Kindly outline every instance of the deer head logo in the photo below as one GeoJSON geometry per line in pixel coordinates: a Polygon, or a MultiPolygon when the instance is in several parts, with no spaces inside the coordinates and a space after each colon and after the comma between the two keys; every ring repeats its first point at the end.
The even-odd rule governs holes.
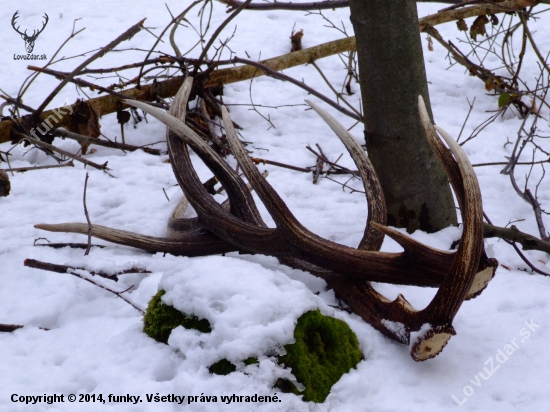
{"type": "Polygon", "coordinates": [[[39,30],[34,30],[32,35],[28,35],[26,30],[23,32],[19,31],[19,26],[17,27],[15,26],[18,15],[18,11],[16,11],[12,18],[12,26],[17,33],[19,33],[25,42],[25,46],[28,54],[33,52],[35,41],[39,34],[43,31],[47,24],[49,19],[48,15],[45,12],[44,16],[45,20],[41,29],[39,30]]]}

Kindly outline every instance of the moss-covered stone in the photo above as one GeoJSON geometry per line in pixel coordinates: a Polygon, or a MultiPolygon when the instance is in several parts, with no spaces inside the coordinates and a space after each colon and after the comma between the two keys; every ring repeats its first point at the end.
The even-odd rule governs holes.
{"type": "Polygon", "coordinates": [[[167,343],[169,337],[172,330],[179,326],[189,329],[195,329],[201,332],[206,333],[211,332],[210,323],[205,319],[199,319],[198,317],[184,314],[176,309],[163,303],[161,297],[165,294],[165,290],[160,290],[149,302],[144,318],[144,326],[143,331],[149,336],[159,342],[167,343]]]}
{"type": "Polygon", "coordinates": [[[302,392],[304,401],[324,402],[329,393],[331,388],[341,377],[360,362],[362,356],[356,335],[344,321],[325,316],[317,310],[305,313],[298,320],[294,335],[296,342],[285,346],[286,354],[279,357],[279,362],[292,369],[293,374],[299,383],[305,386],[305,390],[302,392]]]}
{"type": "Polygon", "coordinates": [[[210,373],[220,375],[227,375],[235,371],[236,371],[236,366],[226,359],[223,359],[211,365],[209,368],[210,373]]]}

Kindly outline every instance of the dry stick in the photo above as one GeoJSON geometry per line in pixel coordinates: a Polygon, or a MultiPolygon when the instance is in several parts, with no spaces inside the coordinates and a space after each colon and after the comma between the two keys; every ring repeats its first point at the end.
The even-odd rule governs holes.
{"type": "Polygon", "coordinates": [[[110,170],[107,166],[107,161],[104,165],[100,165],[94,162],[88,160],[52,145],[33,138],[28,135],[17,132],[16,131],[15,135],[32,143],[36,145],[50,150],[90,166],[103,171],[113,178],[113,176],[106,171],[110,170]]]}
{"type": "Polygon", "coordinates": [[[468,99],[467,100],[469,104],[469,110],[467,115],[463,123],[462,127],[456,140],[457,142],[458,143],[459,143],[461,135],[472,111],[475,103],[476,98],[475,96],[471,104],[470,103],[468,99]]]}
{"type": "MultiPolygon", "coordinates": [[[[12,332],[18,329],[24,328],[26,325],[6,324],[0,324],[0,332],[12,332]]],[[[40,327],[38,328],[47,331],[51,329],[40,327]]]]}
{"type": "Polygon", "coordinates": [[[111,148],[120,149],[120,150],[132,152],[137,150],[141,150],[149,154],[159,156],[166,153],[160,150],[143,146],[138,146],[127,144],[120,143],[104,140],[97,138],[93,138],[72,132],[62,129],[56,129],[49,132],[52,134],[57,135],[77,141],[82,144],[87,144],[101,146],[111,148]]]}
{"type": "Polygon", "coordinates": [[[337,99],[341,99],[347,106],[361,118],[363,118],[362,117],[361,113],[346,100],[342,95],[342,94],[337,92],[321,70],[318,66],[313,60],[312,63],[313,67],[317,70],[325,82],[328,86],[334,93],[336,95],[337,99]]]}
{"type": "Polygon", "coordinates": [[[145,312],[121,294],[124,293],[133,287],[133,286],[128,289],[124,291],[119,292],[115,291],[92,280],[74,271],[74,268],[68,267],[62,265],[58,265],[46,262],[39,261],[32,259],[26,259],[24,262],[24,266],[30,267],[32,268],[50,271],[58,273],[67,273],[86,281],[107,291],[114,294],[129,304],[137,310],[143,315],[145,312]]]}
{"type": "Polygon", "coordinates": [[[325,102],[337,110],[346,115],[358,121],[362,121],[362,118],[356,114],[348,110],[341,106],[337,103],[303,83],[291,77],[279,72],[275,71],[271,69],[267,66],[263,64],[246,59],[243,59],[235,56],[232,60],[236,63],[244,63],[248,65],[256,67],[266,72],[266,74],[272,77],[287,81],[305,90],[309,93],[317,97],[325,102]]]}
{"type": "Polygon", "coordinates": [[[313,180],[313,184],[317,184],[320,175],[323,171],[324,162],[319,156],[316,161],[315,172],[314,170],[313,180]]]}
{"type": "Polygon", "coordinates": [[[278,162],[259,158],[251,157],[251,160],[257,165],[261,163],[265,165],[266,164],[267,164],[279,167],[307,173],[311,173],[313,171],[309,168],[303,168],[278,162]]]}
{"type": "MultiPolygon", "coordinates": [[[[516,244],[512,240],[508,240],[503,237],[502,239],[507,243],[512,246],[520,258],[535,272],[545,276],[550,276],[550,273],[545,272],[535,267],[519,249],[516,244]]],[[[493,225],[491,221],[485,213],[484,212],[484,216],[487,221],[490,225],[493,225]]],[[[484,223],[484,232],[485,230],[485,225],[488,223],[484,223]]],[[[534,249],[539,250],[541,250],[534,247],[533,248],[534,249]]]]}
{"type": "Polygon", "coordinates": [[[10,103],[19,108],[21,108],[25,110],[30,113],[34,113],[37,111],[36,110],[24,104],[20,101],[17,99],[12,98],[12,97],[1,94],[0,93],[0,98],[1,98],[7,101],[6,102],[10,103]]]}
{"type": "MultiPolygon", "coordinates": [[[[355,37],[347,37],[342,39],[329,42],[305,49],[262,61],[261,63],[269,67],[273,70],[279,71],[308,63],[315,60],[336,54],[356,49],[355,37]]],[[[520,0],[514,0],[501,3],[499,8],[492,5],[487,5],[470,7],[461,15],[454,15],[455,11],[435,14],[419,19],[420,30],[426,32],[429,27],[462,18],[484,15],[488,13],[494,14],[506,11],[505,6],[511,9],[530,6],[532,1],[520,0]]],[[[128,99],[150,101],[157,96],[163,98],[174,96],[182,85],[184,77],[181,76],[155,83],[153,91],[153,84],[128,89],[122,92],[128,99]]],[[[203,87],[207,88],[242,81],[263,75],[255,67],[247,66],[241,66],[213,71],[203,87]]],[[[102,96],[88,101],[102,116],[120,110],[120,100],[112,96],[102,96]]],[[[11,120],[0,121],[0,144],[11,140],[10,133],[13,124],[11,120]]],[[[70,115],[64,115],[59,121],[58,126],[66,126],[70,120],[70,115]]],[[[42,115],[46,117],[55,114],[54,110],[48,110],[42,115]]]]}
{"type": "Polygon", "coordinates": [[[528,27],[524,16],[520,13],[519,16],[524,27],[530,43],[532,47],[540,61],[543,66],[548,72],[550,75],[550,68],[547,63],[547,59],[544,59],[534,40],[528,27]]]}
{"type": "MultiPolygon", "coordinates": [[[[520,52],[518,56],[518,64],[512,79],[511,84],[517,86],[520,71],[522,67],[528,38],[527,35],[528,28],[524,25],[523,28],[522,42],[522,46],[520,52]]],[[[504,52],[503,54],[502,53],[503,57],[505,56],[504,52]]]]}
{"type": "MultiPolygon", "coordinates": [[[[313,180],[313,184],[317,184],[319,176],[323,171],[323,167],[325,163],[321,157],[318,157],[316,163],[314,175],[313,180]]],[[[316,143],[316,145],[323,158],[326,158],[319,144],[316,143]]],[[[332,167],[334,166],[330,166],[329,171],[332,167]]]]}
{"type": "Polygon", "coordinates": [[[47,262],[43,262],[31,259],[25,259],[25,266],[26,266],[38,269],[46,270],[57,273],[68,273],[76,270],[80,270],[88,272],[93,276],[97,276],[117,282],[119,281],[117,275],[122,273],[109,274],[101,271],[97,272],[86,269],[87,268],[49,263],[47,262]]]}
{"type": "MultiPolygon", "coordinates": [[[[526,119],[522,122],[522,125],[518,133],[518,138],[511,160],[511,165],[509,168],[510,179],[513,187],[519,196],[532,206],[535,216],[537,225],[541,239],[549,241],[550,237],[545,227],[542,217],[541,206],[536,197],[531,192],[529,188],[527,188],[527,181],[523,193],[516,184],[514,173],[515,165],[527,143],[531,141],[536,129],[536,123],[538,119],[535,117],[531,126],[531,129],[517,155],[515,155],[515,151],[518,146],[521,135],[526,119]]],[[[531,108],[527,114],[528,114],[532,111],[531,108]]]]}
{"type": "Polygon", "coordinates": [[[82,70],[78,73],[79,75],[90,74],[101,74],[117,72],[135,68],[148,65],[159,63],[163,64],[168,63],[175,63],[178,61],[170,56],[163,56],[161,57],[147,60],[142,62],[123,65],[118,67],[103,69],[86,69],[82,70]]]}
{"type": "Polygon", "coordinates": [[[330,161],[324,155],[317,152],[308,145],[306,149],[313,153],[317,158],[320,158],[332,168],[336,168],[342,171],[344,173],[332,173],[335,174],[350,174],[354,176],[355,177],[359,177],[359,172],[347,168],[330,161]]]}
{"type": "Polygon", "coordinates": [[[68,82],[90,63],[97,59],[102,57],[113,49],[123,41],[131,39],[136,34],[140,31],[145,20],[145,18],[130,28],[114,40],[87,59],[63,79],[60,83],[50,94],[37,109],[37,114],[39,115],[51,101],[68,82]]]}
{"type": "MultiPolygon", "coordinates": [[[[45,244],[39,243],[41,244],[34,244],[34,246],[43,247],[50,247],[55,249],[59,249],[67,247],[71,248],[80,249],[86,249],[88,246],[88,244],[80,243],[43,243],[45,244]]],[[[92,244],[91,247],[105,248],[105,246],[104,245],[100,245],[92,244]]]]}
{"type": "MultiPolygon", "coordinates": [[[[511,162],[494,162],[490,163],[486,163],[472,164],[473,167],[491,166],[502,165],[508,166],[511,162]]],[[[550,159],[540,161],[532,162],[517,162],[514,164],[519,165],[532,165],[539,164],[550,163],[550,159]]]]}
{"type": "Polygon", "coordinates": [[[74,167],[74,164],[72,160],[70,161],[62,164],[45,166],[23,167],[19,168],[1,169],[0,170],[2,170],[6,172],[18,172],[23,173],[29,171],[47,169],[66,167],[74,167]]]}
{"type": "MultiPolygon", "coordinates": [[[[256,10],[260,11],[273,10],[281,10],[302,11],[344,8],[349,6],[349,0],[334,0],[332,1],[324,1],[303,3],[283,2],[261,2],[249,4],[246,8],[248,10],[256,10]]],[[[235,0],[219,0],[220,2],[234,8],[227,11],[229,12],[235,8],[241,6],[243,2],[235,0]]],[[[450,3],[454,4],[459,3],[463,0],[415,0],[418,2],[427,2],[450,3]]]]}
{"type": "MultiPolygon", "coordinates": [[[[93,91],[98,90],[116,97],[120,99],[125,99],[128,97],[123,94],[102,86],[91,83],[82,79],[72,77],[68,81],[82,87],[86,87],[93,91]]],[[[28,65],[27,69],[54,76],[59,79],[63,80],[68,78],[70,75],[70,73],[66,73],[50,69],[37,67],[36,66],[28,65]]]]}
{"type": "Polygon", "coordinates": [[[92,232],[93,227],[88,213],[86,202],[86,198],[87,184],[89,176],[89,175],[90,174],[86,173],[84,189],[83,196],[83,200],[84,210],[86,218],[88,225],[88,239],[87,246],[86,250],[84,254],[85,256],[90,254],[89,253],[91,248],[92,232]]]}
{"type": "Polygon", "coordinates": [[[484,238],[492,238],[494,237],[518,243],[522,245],[523,250],[537,250],[550,253],[550,242],[539,239],[531,235],[521,231],[520,232],[514,224],[508,228],[495,226],[489,223],[484,223],[483,234],[484,238]]]}

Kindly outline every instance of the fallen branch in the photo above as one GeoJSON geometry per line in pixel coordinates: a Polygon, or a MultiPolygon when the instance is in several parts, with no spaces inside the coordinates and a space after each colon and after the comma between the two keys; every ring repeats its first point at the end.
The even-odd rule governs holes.
{"type": "MultiPolygon", "coordinates": [[[[24,328],[26,325],[6,324],[0,324],[0,332],[12,332],[18,329],[24,328]]],[[[39,327],[39,329],[45,330],[49,330],[51,329],[39,327]]]]}
{"type": "Polygon", "coordinates": [[[498,238],[518,243],[522,246],[523,250],[537,250],[550,253],[550,242],[537,238],[529,234],[522,232],[514,225],[510,226],[509,228],[499,227],[488,223],[484,223],[483,234],[483,238],[498,238]]]}
{"type": "Polygon", "coordinates": [[[67,273],[77,277],[103,289],[109,292],[114,294],[129,304],[137,310],[142,314],[146,313],[145,312],[121,294],[126,292],[133,287],[123,291],[119,292],[115,291],[92,280],[76,272],[76,270],[84,270],[94,275],[94,273],[80,268],[72,268],[68,266],[54,264],[46,262],[39,261],[32,259],[26,259],[24,262],[24,266],[33,268],[38,269],[45,270],[57,273],[67,273]]]}
{"type": "MultiPolygon", "coordinates": [[[[356,49],[355,37],[346,37],[346,38],[333,41],[259,62],[274,71],[278,71],[302,65],[322,58],[356,49]]],[[[488,14],[496,14],[535,5],[536,0],[511,0],[496,4],[489,4],[442,12],[419,19],[419,28],[425,32],[430,27],[457,19],[488,14]]],[[[163,98],[173,97],[182,85],[184,78],[181,76],[119,92],[133,100],[151,101],[158,97],[163,98]]],[[[247,65],[237,67],[215,70],[209,76],[204,85],[207,88],[246,80],[263,75],[257,68],[247,65]]],[[[115,112],[121,109],[120,99],[114,96],[101,96],[88,101],[98,112],[100,116],[115,112]]],[[[12,119],[0,121],[0,144],[11,140],[10,134],[13,124],[12,119]]],[[[69,123],[71,116],[62,109],[63,115],[57,124],[59,126],[65,126],[69,123]]],[[[40,116],[44,118],[56,114],[55,110],[46,111],[40,116]]],[[[538,2],[550,4],[550,0],[545,0],[538,2]]],[[[122,108],[128,107],[124,104],[122,108]]]]}
{"type": "Polygon", "coordinates": [[[268,75],[272,77],[287,81],[305,90],[309,93],[317,97],[337,110],[355,120],[363,122],[362,117],[358,116],[357,114],[346,109],[327,97],[304,83],[282,73],[276,71],[263,64],[249,60],[236,57],[232,61],[240,63],[244,63],[255,68],[264,71],[268,75]]]}
{"type": "Polygon", "coordinates": [[[141,150],[149,154],[158,156],[165,153],[161,150],[142,146],[137,146],[128,144],[113,142],[96,138],[92,138],[76,133],[72,132],[62,129],[55,129],[50,132],[53,136],[58,135],[64,138],[68,138],[77,141],[82,145],[94,145],[118,149],[131,152],[138,150],[141,150]]]}
{"type": "Polygon", "coordinates": [[[96,163],[75,155],[69,152],[52,145],[46,143],[24,134],[17,132],[16,131],[16,135],[22,139],[26,140],[36,145],[60,154],[64,156],[68,157],[97,169],[105,172],[111,176],[107,171],[110,170],[107,166],[107,161],[104,165],[100,165],[96,163]]]}
{"type": "Polygon", "coordinates": [[[16,172],[23,173],[28,171],[39,170],[56,168],[69,167],[74,167],[74,164],[72,160],[64,164],[52,165],[43,166],[23,167],[18,168],[0,169],[6,172],[16,172]]]}
{"type": "Polygon", "coordinates": [[[86,250],[84,254],[85,256],[90,254],[89,253],[91,248],[92,232],[93,227],[91,222],[87,208],[86,202],[87,182],[88,184],[89,175],[90,174],[86,173],[84,189],[83,196],[83,201],[84,211],[88,226],[88,237],[87,246],[86,250]]]}
{"type": "MultiPolygon", "coordinates": [[[[264,11],[271,10],[283,10],[298,11],[321,10],[341,8],[349,7],[349,0],[333,0],[331,1],[323,1],[303,3],[285,2],[257,2],[248,4],[244,9],[249,10],[264,11]]],[[[228,12],[229,12],[242,5],[244,2],[233,0],[219,0],[220,2],[225,4],[229,7],[228,12]]],[[[449,3],[454,4],[459,3],[463,0],[417,0],[417,2],[428,2],[449,3]]]]}

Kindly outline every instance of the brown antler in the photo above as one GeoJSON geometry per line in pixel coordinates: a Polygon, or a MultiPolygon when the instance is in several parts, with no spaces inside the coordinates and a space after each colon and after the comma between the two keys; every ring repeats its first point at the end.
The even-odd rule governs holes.
{"type": "MultiPolygon", "coordinates": [[[[424,360],[437,355],[454,333],[452,321],[463,300],[476,296],[483,290],[494,274],[496,260],[487,258],[482,249],[482,218],[481,197],[473,169],[458,145],[440,130],[452,152],[444,147],[428,117],[421,98],[419,102],[421,117],[429,140],[444,166],[456,193],[464,222],[464,232],[457,253],[450,253],[427,247],[385,225],[385,205],[380,185],[368,158],[353,137],[327,113],[312,103],[308,102],[327,122],[343,142],[360,171],[369,205],[369,215],[363,238],[358,249],[346,247],[318,237],[300,224],[266,180],[261,176],[237,138],[226,108],[221,109],[228,139],[234,154],[245,174],[277,224],[275,229],[267,228],[259,214],[246,185],[233,169],[213,150],[183,123],[187,98],[193,80],[188,78],[173,102],[169,114],[141,102],[126,101],[156,117],[168,126],[167,138],[172,167],[186,198],[194,207],[199,217],[194,220],[181,219],[184,203],[177,206],[171,218],[171,223],[175,236],[157,243],[161,247],[165,244],[178,243],[180,236],[190,240],[192,234],[200,233],[203,237],[214,234],[219,243],[217,247],[276,256],[284,263],[307,270],[325,279],[338,295],[357,313],[387,336],[400,342],[412,344],[411,354],[415,360],[424,360]],[[433,300],[424,310],[416,311],[401,294],[392,302],[375,291],[370,284],[371,280],[422,286],[441,286],[433,300]],[[197,153],[226,189],[230,206],[218,204],[205,190],[194,170],[188,153],[187,144],[197,153]],[[403,253],[389,253],[379,252],[384,233],[403,245],[403,253]]],[[[59,225],[37,225],[38,228],[73,231],[59,225]]],[[[179,255],[187,253],[189,246],[182,243],[179,255]]],[[[202,245],[206,254],[214,251],[214,247],[202,245]]],[[[78,233],[86,233],[88,225],[82,225],[78,233]]],[[[118,236],[115,242],[126,244],[122,237],[118,236]]],[[[142,237],[140,242],[150,241],[148,237],[142,237]]]]}

